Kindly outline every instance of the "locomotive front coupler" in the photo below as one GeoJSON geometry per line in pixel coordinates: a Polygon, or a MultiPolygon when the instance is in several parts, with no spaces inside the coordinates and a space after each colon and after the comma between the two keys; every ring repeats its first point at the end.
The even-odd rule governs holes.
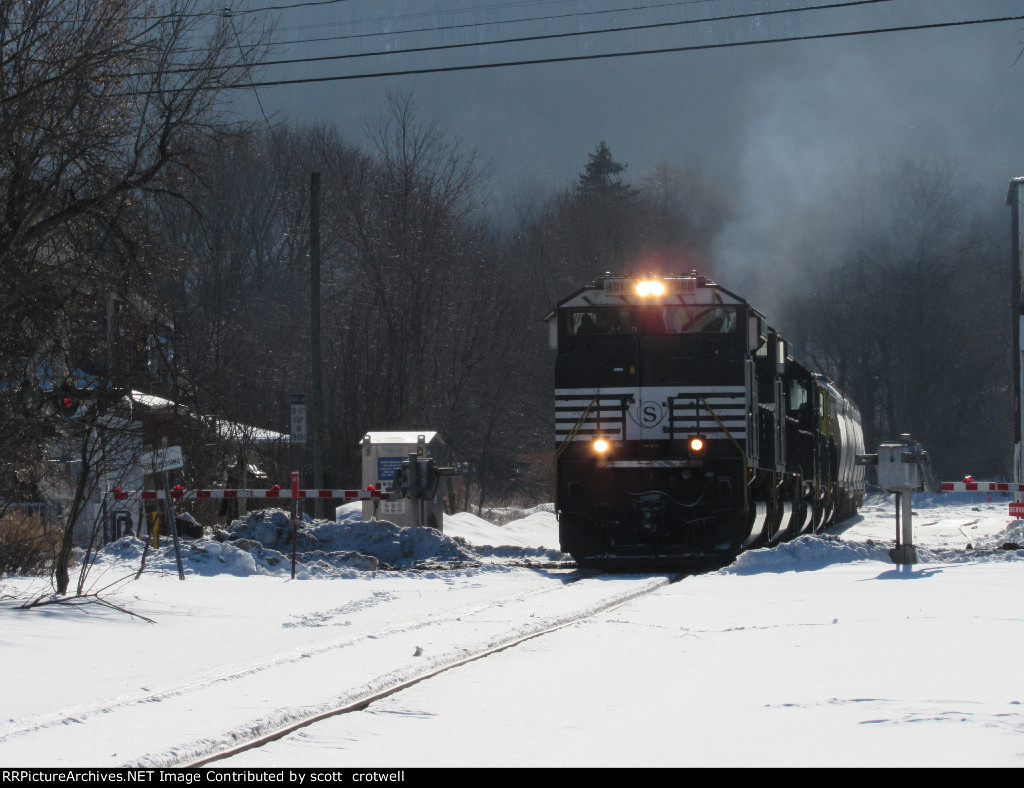
{"type": "Polygon", "coordinates": [[[665,496],[659,492],[653,491],[634,496],[634,504],[640,519],[639,526],[642,530],[655,533],[660,527],[665,509],[665,496]]]}

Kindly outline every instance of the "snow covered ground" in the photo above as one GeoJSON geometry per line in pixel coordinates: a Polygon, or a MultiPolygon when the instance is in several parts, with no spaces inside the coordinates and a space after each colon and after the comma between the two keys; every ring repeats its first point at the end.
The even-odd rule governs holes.
{"type": "MultiPolygon", "coordinates": [[[[1006,498],[967,494],[915,496],[914,531],[921,562],[913,567],[894,567],[887,554],[895,532],[893,500],[872,496],[860,515],[824,537],[804,537],[768,550],[748,551],[729,568],[671,583],[662,575],[585,578],[559,564],[555,518],[547,506],[500,527],[466,513],[445,519],[445,537],[417,529],[365,528],[353,508],[342,512],[343,523],[311,525],[295,581],[274,519],[239,524],[231,536],[192,542],[185,551],[186,580],[179,581],[171,548],[150,551],[143,578],[117,583],[103,595],[135,616],[101,605],[18,608],[23,600],[48,591],[42,579],[0,579],[0,762],[4,767],[55,766],[185,765],[348,705],[360,710],[329,717],[257,749],[243,750],[215,766],[1024,766],[1024,699],[1019,656],[1024,650],[1024,562],[1022,524],[1007,517],[1006,498]],[[518,637],[547,633],[506,649],[518,637]]],[[[100,557],[88,580],[97,589],[135,574],[142,545],[124,539],[100,557]]]]}

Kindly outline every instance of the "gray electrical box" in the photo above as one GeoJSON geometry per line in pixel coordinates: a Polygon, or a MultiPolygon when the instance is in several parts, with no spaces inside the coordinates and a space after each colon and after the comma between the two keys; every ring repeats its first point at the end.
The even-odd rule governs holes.
{"type": "MultiPolygon", "coordinates": [[[[412,457],[427,459],[443,454],[443,442],[436,431],[403,432],[368,432],[361,441],[362,467],[362,488],[372,485],[377,489],[392,492],[396,473],[412,457]]],[[[363,521],[386,520],[402,527],[427,526],[441,530],[443,510],[439,485],[432,495],[424,497],[407,496],[403,499],[388,501],[363,501],[363,521]]]]}
{"type": "Polygon", "coordinates": [[[928,456],[919,443],[911,440],[909,435],[902,435],[902,442],[881,444],[878,449],[877,460],[878,485],[887,492],[913,492],[936,487],[931,480],[928,456]]]}
{"type": "Polygon", "coordinates": [[[912,534],[912,493],[926,488],[938,492],[939,488],[931,473],[928,455],[918,442],[912,440],[910,434],[901,434],[898,442],[880,444],[877,455],[857,455],[855,462],[859,465],[877,465],[878,484],[884,491],[897,493],[896,524],[896,547],[889,553],[896,564],[913,564],[918,562],[912,534]]]}
{"type": "Polygon", "coordinates": [[[902,458],[908,447],[903,443],[896,444],[881,444],[878,448],[878,459],[877,470],[879,487],[888,492],[905,491],[914,491],[920,489],[918,482],[918,465],[904,462],[902,458]]]}

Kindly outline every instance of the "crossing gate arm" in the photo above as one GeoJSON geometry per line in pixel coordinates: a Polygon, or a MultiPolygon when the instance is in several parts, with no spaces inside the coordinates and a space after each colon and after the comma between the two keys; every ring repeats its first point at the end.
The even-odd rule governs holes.
{"type": "MultiPolygon", "coordinates": [[[[169,491],[171,499],[188,500],[221,499],[292,499],[292,489],[218,489],[196,490],[172,489],[169,491]]],[[[299,499],[389,500],[396,500],[404,498],[404,494],[386,492],[378,490],[307,490],[299,489],[295,497],[299,499]]],[[[167,497],[168,490],[156,490],[127,491],[116,488],[110,493],[114,500],[125,500],[136,496],[144,500],[159,500],[167,497]]]]}
{"type": "Polygon", "coordinates": [[[968,491],[977,492],[1024,492],[1024,484],[1018,483],[974,482],[942,482],[940,486],[942,492],[964,492],[968,491]]]}

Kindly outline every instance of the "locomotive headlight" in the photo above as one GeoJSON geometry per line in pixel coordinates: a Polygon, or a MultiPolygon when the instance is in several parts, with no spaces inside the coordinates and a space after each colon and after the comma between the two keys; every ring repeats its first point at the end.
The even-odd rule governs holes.
{"type": "Polygon", "coordinates": [[[706,446],[706,437],[699,435],[692,435],[688,441],[688,447],[691,454],[696,455],[702,454],[706,446]]]}
{"type": "Polygon", "coordinates": [[[665,287],[663,283],[656,280],[645,280],[638,283],[636,287],[636,294],[643,297],[652,296],[662,296],[665,292],[665,287]]]}
{"type": "Polygon", "coordinates": [[[603,455],[607,453],[611,446],[610,442],[603,438],[598,438],[593,441],[592,446],[595,452],[599,455],[603,455]]]}

